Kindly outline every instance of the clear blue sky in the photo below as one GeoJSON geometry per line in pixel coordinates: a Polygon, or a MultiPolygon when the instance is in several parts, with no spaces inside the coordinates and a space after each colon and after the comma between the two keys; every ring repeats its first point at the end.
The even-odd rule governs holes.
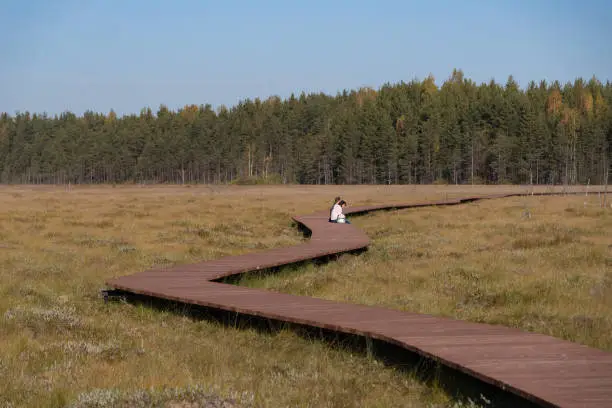
{"type": "Polygon", "coordinates": [[[284,98],[295,92],[324,92],[334,94],[339,90],[421,78],[433,73],[439,85],[456,68],[463,69],[466,76],[480,83],[492,79],[503,83],[511,73],[522,87],[533,79],[572,81],[577,75],[587,79],[594,75],[604,82],[612,77],[612,3],[608,0],[509,0],[351,1],[229,0],[124,0],[3,0],[0,14],[0,36],[3,40],[0,64],[0,112],[24,111],[58,113],[68,109],[78,114],[88,109],[100,112],[135,113],[147,105],[154,110],[162,103],[173,109],[189,104],[235,105],[240,99],[278,95],[284,98]]]}

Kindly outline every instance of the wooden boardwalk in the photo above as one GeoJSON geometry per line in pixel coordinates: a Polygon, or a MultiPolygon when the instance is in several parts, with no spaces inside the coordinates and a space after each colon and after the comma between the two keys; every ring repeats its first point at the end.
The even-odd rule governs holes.
{"type": "MultiPolygon", "coordinates": [[[[311,239],[304,244],[257,253],[228,257],[200,263],[146,271],[108,280],[107,285],[118,290],[249,315],[354,334],[381,340],[404,348],[440,362],[445,365],[543,406],[593,408],[612,408],[612,353],[606,352],[548,336],[496,325],[480,324],[440,317],[292,295],[213,282],[224,277],[278,266],[364,248],[369,245],[369,238],[354,225],[329,223],[327,210],[293,218],[312,232],[311,239]]],[[[396,209],[438,205],[454,205],[482,199],[518,196],[523,194],[503,194],[416,204],[402,204],[356,207],[350,208],[346,213],[355,214],[384,209],[396,209]]],[[[556,193],[537,193],[533,195],[560,194],[556,193]]]]}

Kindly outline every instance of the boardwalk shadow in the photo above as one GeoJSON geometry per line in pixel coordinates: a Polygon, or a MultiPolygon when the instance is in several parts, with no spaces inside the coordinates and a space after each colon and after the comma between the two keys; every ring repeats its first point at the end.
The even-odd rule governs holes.
{"type": "Polygon", "coordinates": [[[310,229],[300,222],[292,221],[291,227],[296,228],[297,228],[298,232],[300,232],[303,236],[303,238],[308,239],[310,239],[312,235],[312,231],[310,229]]]}
{"type": "Polygon", "coordinates": [[[359,255],[365,252],[369,249],[367,248],[362,248],[328,255],[283,265],[276,267],[267,268],[251,271],[245,273],[235,274],[217,279],[210,280],[213,282],[230,284],[239,286],[244,283],[243,279],[256,280],[284,272],[299,273],[302,267],[309,265],[322,266],[331,262],[335,262],[343,256],[352,255],[359,255]]]}
{"type": "Polygon", "coordinates": [[[428,386],[440,387],[455,400],[465,403],[475,402],[476,406],[509,408],[520,407],[528,408],[541,406],[455,369],[451,368],[399,346],[379,340],[354,334],[343,333],[323,328],[319,328],[206,307],[114,290],[108,294],[113,298],[118,298],[131,304],[152,308],[161,311],[168,311],[197,320],[204,320],[239,329],[253,329],[265,335],[275,334],[287,329],[310,341],[321,341],[334,348],[360,354],[374,358],[388,366],[399,370],[428,386]]]}

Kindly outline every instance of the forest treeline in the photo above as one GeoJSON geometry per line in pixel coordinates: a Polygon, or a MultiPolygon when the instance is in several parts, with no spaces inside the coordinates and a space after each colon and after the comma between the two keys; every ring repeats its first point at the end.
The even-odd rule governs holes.
{"type": "Polygon", "coordinates": [[[107,114],[85,112],[81,117],[68,112],[53,116],[29,112],[0,115],[0,183],[122,183],[127,182],[212,183],[251,182],[325,184],[469,183],[606,184],[612,161],[612,84],[592,78],[562,85],[558,82],[532,82],[523,90],[510,76],[504,85],[493,82],[478,84],[464,77],[463,71],[455,70],[439,87],[431,76],[423,80],[384,85],[377,90],[366,88],[339,93],[334,96],[322,94],[302,94],[282,100],[276,97],[243,101],[232,107],[190,106],[174,111],[162,105],[155,112],[146,107],[140,113],[119,117],[112,111],[107,114]]]}

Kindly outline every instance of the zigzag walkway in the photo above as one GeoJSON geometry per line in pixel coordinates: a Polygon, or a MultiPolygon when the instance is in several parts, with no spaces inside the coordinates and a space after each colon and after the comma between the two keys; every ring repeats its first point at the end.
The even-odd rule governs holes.
{"type": "MultiPolygon", "coordinates": [[[[270,319],[316,327],[378,339],[404,348],[440,362],[445,365],[543,406],[570,407],[612,407],[612,353],[606,352],[548,336],[496,325],[480,324],[434,316],[279,293],[213,282],[224,277],[278,266],[368,247],[369,238],[353,225],[328,223],[328,211],[302,216],[293,218],[313,233],[308,243],[258,253],[227,257],[216,260],[164,269],[151,270],[108,280],[106,284],[118,290],[270,319]]],[[[345,212],[354,214],[386,209],[412,208],[426,206],[453,205],[484,199],[526,195],[522,194],[503,194],[417,204],[401,204],[354,207],[345,212]]],[[[546,195],[559,193],[536,193],[533,195],[546,195]]]]}

